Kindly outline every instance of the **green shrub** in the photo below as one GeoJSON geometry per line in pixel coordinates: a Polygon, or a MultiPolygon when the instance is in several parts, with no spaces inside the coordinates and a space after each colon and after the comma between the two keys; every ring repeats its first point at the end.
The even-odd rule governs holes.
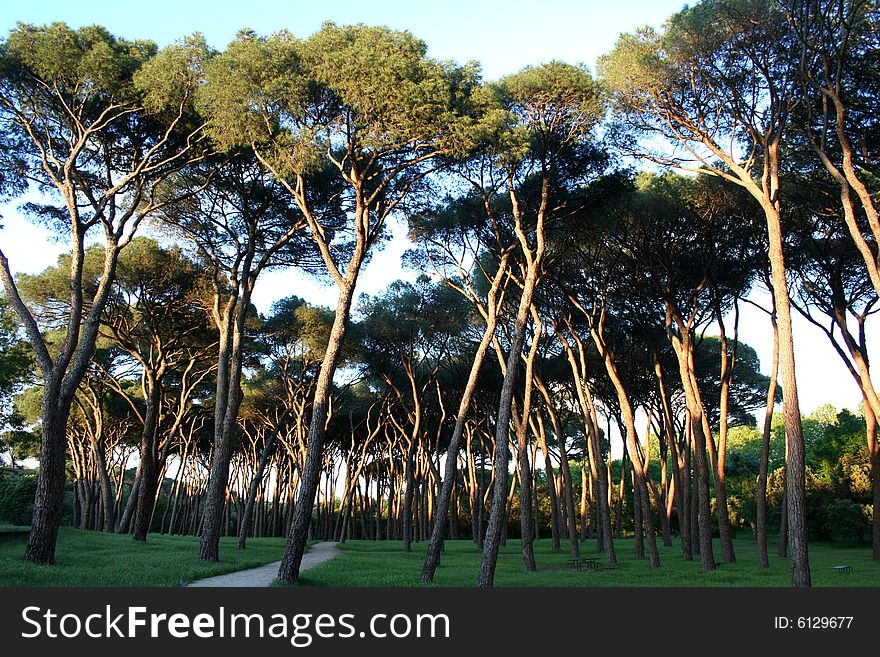
{"type": "Polygon", "coordinates": [[[0,473],[0,522],[16,525],[30,525],[32,515],[37,483],[37,475],[32,471],[8,469],[2,469],[0,473]]]}
{"type": "Polygon", "coordinates": [[[831,539],[856,541],[862,544],[866,532],[870,531],[870,524],[864,506],[848,499],[835,499],[826,506],[824,514],[825,518],[824,527],[831,539]]]}

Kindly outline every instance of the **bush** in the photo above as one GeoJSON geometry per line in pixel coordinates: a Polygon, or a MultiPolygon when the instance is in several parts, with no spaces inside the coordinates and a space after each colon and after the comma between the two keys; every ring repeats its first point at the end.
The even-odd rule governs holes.
{"type": "Polygon", "coordinates": [[[0,522],[16,525],[29,525],[31,521],[37,484],[37,477],[35,472],[26,470],[2,469],[0,473],[0,522]]]}
{"type": "Polygon", "coordinates": [[[859,504],[848,499],[835,499],[826,507],[824,515],[825,519],[824,526],[825,530],[832,539],[856,541],[862,544],[866,532],[870,531],[870,522],[863,505],[859,504]]]}

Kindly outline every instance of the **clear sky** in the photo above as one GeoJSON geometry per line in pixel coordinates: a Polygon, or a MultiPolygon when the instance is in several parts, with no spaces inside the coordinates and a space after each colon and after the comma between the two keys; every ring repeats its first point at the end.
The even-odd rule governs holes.
{"type": "MultiPolygon", "coordinates": [[[[588,0],[538,0],[420,2],[416,0],[379,2],[340,0],[325,2],[250,0],[122,2],[38,0],[30,3],[5,1],[0,8],[0,34],[4,34],[19,21],[40,24],[61,20],[74,27],[99,23],[118,36],[129,38],[150,38],[162,46],[196,30],[204,34],[210,45],[221,50],[242,27],[265,34],[285,28],[298,37],[307,37],[329,19],[339,23],[381,24],[410,31],[427,42],[431,56],[459,61],[476,60],[482,64],[485,79],[494,79],[524,67],[556,59],[571,62],[582,62],[594,69],[597,57],[611,48],[618,35],[646,24],[659,27],[666,17],[683,6],[681,0],[622,0],[615,2],[588,0]]],[[[855,409],[860,400],[856,386],[822,333],[799,318],[795,318],[797,370],[802,411],[808,413],[824,402],[855,409]]],[[[63,245],[50,242],[45,231],[27,223],[17,215],[14,205],[0,206],[4,227],[0,232],[0,245],[9,257],[12,270],[35,273],[54,263],[63,245]]],[[[295,293],[314,303],[332,304],[335,291],[290,271],[270,273],[258,286],[254,300],[261,312],[267,312],[273,299],[295,293]]],[[[392,226],[394,238],[363,273],[359,291],[374,294],[398,277],[413,277],[399,269],[399,258],[407,245],[403,226],[392,226]]],[[[756,348],[765,371],[770,362],[772,345],[767,316],[744,305],[740,325],[741,339],[756,348]]],[[[869,343],[880,341],[880,330],[869,328],[869,343]]]]}

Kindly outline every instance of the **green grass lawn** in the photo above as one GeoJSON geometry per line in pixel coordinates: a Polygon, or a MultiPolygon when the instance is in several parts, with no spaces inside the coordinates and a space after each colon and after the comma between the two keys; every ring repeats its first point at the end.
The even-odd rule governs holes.
{"type": "Polygon", "coordinates": [[[145,543],[134,542],[130,536],[87,531],[64,527],[60,531],[56,552],[56,565],[40,566],[23,561],[26,537],[0,536],[0,586],[179,586],[181,580],[188,581],[258,566],[280,559],[285,545],[285,538],[248,539],[246,551],[236,550],[236,537],[220,538],[220,562],[210,563],[197,561],[198,538],[190,536],[172,536],[151,534],[145,543]]]}
{"type": "MultiPolygon", "coordinates": [[[[0,534],[0,586],[179,586],[181,580],[187,581],[258,566],[281,558],[284,538],[250,539],[246,551],[235,550],[235,537],[221,538],[221,562],[204,564],[197,559],[198,538],[192,537],[151,535],[146,543],[137,543],[128,536],[61,528],[54,566],[36,566],[22,560],[26,537],[0,534]]],[[[720,564],[717,570],[703,574],[698,561],[683,562],[677,542],[672,548],[661,548],[661,569],[652,571],[647,561],[636,561],[632,555],[632,539],[615,541],[619,564],[609,568],[591,540],[581,545],[583,556],[599,556],[601,568],[598,572],[569,570],[567,544],[561,553],[552,554],[549,539],[536,542],[537,574],[522,571],[519,542],[511,540],[501,549],[495,580],[496,586],[789,586],[788,562],[775,556],[775,544],[771,544],[771,569],[757,569],[755,542],[742,536],[735,541],[738,564],[720,564]]],[[[350,541],[340,545],[342,555],[303,573],[300,581],[303,585],[342,587],[397,587],[424,586],[419,581],[426,543],[416,543],[412,553],[404,554],[400,541],[350,541]]],[[[872,562],[870,547],[815,542],[809,546],[814,586],[861,586],[880,587],[880,562],[872,562]],[[835,565],[852,565],[853,574],[838,574],[831,569],[835,565]]],[[[471,541],[448,541],[433,586],[474,586],[481,554],[471,541]]],[[[720,560],[720,549],[716,540],[716,560],[720,560]]]]}
{"type": "MultiPolygon", "coordinates": [[[[701,572],[698,556],[694,562],[683,561],[677,541],[672,548],[661,547],[661,568],[653,571],[647,561],[634,560],[632,539],[614,541],[619,565],[605,566],[604,554],[596,553],[594,539],[582,544],[582,556],[600,556],[600,571],[572,571],[568,565],[568,548],[565,542],[562,553],[552,554],[550,540],[538,541],[535,549],[538,573],[523,572],[519,541],[510,541],[501,549],[495,579],[495,586],[551,587],[562,586],[790,586],[788,562],[777,557],[775,541],[771,546],[771,568],[759,569],[756,564],[756,544],[752,539],[738,538],[735,542],[737,564],[721,564],[714,572],[701,572]]],[[[414,544],[412,553],[402,553],[402,542],[350,541],[340,545],[343,554],[302,574],[300,582],[305,585],[341,587],[395,587],[424,586],[418,581],[427,544],[414,544]]],[[[853,547],[828,543],[814,543],[809,546],[813,586],[880,586],[880,562],[872,562],[870,546],[853,547]],[[832,570],[833,565],[852,565],[853,574],[841,574],[832,570]]],[[[448,541],[434,582],[436,586],[475,586],[481,553],[471,541],[448,541]]],[[[717,539],[715,552],[716,562],[722,558],[717,539]]]]}

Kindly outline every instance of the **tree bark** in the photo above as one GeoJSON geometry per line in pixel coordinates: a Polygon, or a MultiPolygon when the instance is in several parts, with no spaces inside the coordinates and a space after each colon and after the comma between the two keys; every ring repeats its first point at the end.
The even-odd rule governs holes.
{"type": "Polygon", "coordinates": [[[40,459],[40,470],[37,480],[37,487],[29,537],[26,546],[24,558],[28,561],[39,564],[51,564],[55,562],[55,549],[62,516],[65,475],[66,428],[70,405],[59,398],[59,386],[51,379],[44,382],[44,387],[41,412],[42,417],[40,459]]]}
{"type": "MultiPolygon", "coordinates": [[[[502,257],[487,296],[486,311],[486,327],[473,359],[467,381],[460,401],[452,436],[447,449],[447,457],[442,485],[436,504],[435,520],[433,525],[425,561],[421,574],[421,581],[425,582],[432,581],[439,561],[448,508],[456,477],[457,458],[471,402],[476,391],[478,376],[495,333],[497,322],[497,297],[503,277],[506,273],[509,253],[505,253],[502,257]]],[[[472,508],[472,526],[474,521],[472,508]]]]}
{"type": "Polygon", "coordinates": [[[242,344],[252,291],[258,271],[251,272],[249,262],[242,266],[244,272],[243,293],[231,295],[223,309],[219,311],[219,296],[215,296],[215,322],[220,330],[218,349],[214,438],[211,466],[205,496],[199,557],[203,561],[219,561],[219,541],[221,533],[229,478],[229,468],[234,446],[237,416],[243,397],[241,385],[242,367],[242,344]]]}
{"type": "Polygon", "coordinates": [[[674,495],[681,537],[683,558],[689,561],[693,559],[689,501],[679,458],[678,447],[669,399],[664,381],[663,370],[658,356],[655,351],[652,356],[659,390],[663,420],[663,425],[669,449],[669,456],[673,466],[674,495]]]}
{"type": "Polygon", "coordinates": [[[768,202],[763,205],[767,221],[772,284],[777,311],[780,359],[787,441],[787,459],[785,471],[787,518],[788,524],[788,550],[792,584],[797,587],[811,587],[807,538],[806,518],[805,463],[804,443],[797,388],[790,303],[785,268],[781,222],[778,209],[768,202]]]}
{"type": "Polygon", "coordinates": [[[880,561],[880,445],[878,445],[877,428],[877,417],[866,403],[865,407],[866,429],[871,466],[873,507],[872,518],[872,558],[880,561]]]}
{"type": "MultiPolygon", "coordinates": [[[[263,479],[265,470],[274,452],[278,434],[291,411],[288,407],[277,421],[270,434],[261,453],[259,461],[248,489],[246,501],[239,527],[237,549],[245,549],[252,522],[253,511],[259,487],[263,479]]],[[[276,482],[276,490],[279,483],[276,482]]]]}
{"type": "Polygon", "coordinates": [[[538,438],[538,444],[543,454],[545,467],[545,475],[547,479],[547,491],[551,509],[550,525],[551,535],[551,551],[558,554],[561,550],[560,535],[560,511],[555,476],[546,439],[546,434],[542,415],[537,413],[537,427],[534,421],[530,419],[533,431],[538,438]]]}
{"type": "MultiPolygon", "coordinates": [[[[288,531],[288,538],[278,575],[279,580],[290,583],[298,581],[300,566],[305,550],[315,497],[320,479],[325,427],[328,409],[328,397],[347,326],[355,281],[351,280],[341,287],[335,315],[314,393],[305,461],[299,483],[299,491],[288,531]]],[[[354,280],[359,263],[353,263],[354,280]]]]}
{"type": "Polygon", "coordinates": [[[768,389],[762,436],[762,449],[756,495],[756,525],[758,556],[758,566],[764,568],[769,567],[769,562],[767,542],[767,524],[766,501],[772,417],[775,405],[779,359],[779,350],[778,333],[774,309],[771,313],[771,321],[773,328],[773,356],[768,389]]]}
{"type": "Polygon", "coordinates": [[[477,585],[481,587],[491,587],[494,582],[494,575],[503,527],[507,520],[506,505],[508,469],[508,435],[515,382],[521,358],[521,352],[528,320],[532,294],[536,286],[537,280],[536,272],[530,270],[526,277],[515,322],[512,342],[506,365],[499,404],[495,436],[495,456],[493,465],[495,476],[492,504],[483,549],[477,585]]]}
{"type": "Polygon", "coordinates": [[[644,524],[648,540],[650,564],[652,568],[659,568],[660,564],[653,519],[643,463],[639,454],[638,441],[633,410],[621,378],[618,372],[612,353],[604,341],[604,309],[598,321],[591,321],[591,332],[595,343],[604,362],[606,371],[616,392],[625,428],[625,438],[628,449],[632,471],[636,539],[635,543],[636,557],[640,558],[639,551],[642,528],[644,524]]]}
{"type": "Polygon", "coordinates": [[[158,381],[150,373],[145,373],[146,379],[147,396],[141,440],[140,450],[141,468],[141,484],[139,488],[132,527],[132,539],[139,541],[146,541],[150,526],[158,485],[158,464],[157,443],[158,421],[161,391],[158,381]]]}

